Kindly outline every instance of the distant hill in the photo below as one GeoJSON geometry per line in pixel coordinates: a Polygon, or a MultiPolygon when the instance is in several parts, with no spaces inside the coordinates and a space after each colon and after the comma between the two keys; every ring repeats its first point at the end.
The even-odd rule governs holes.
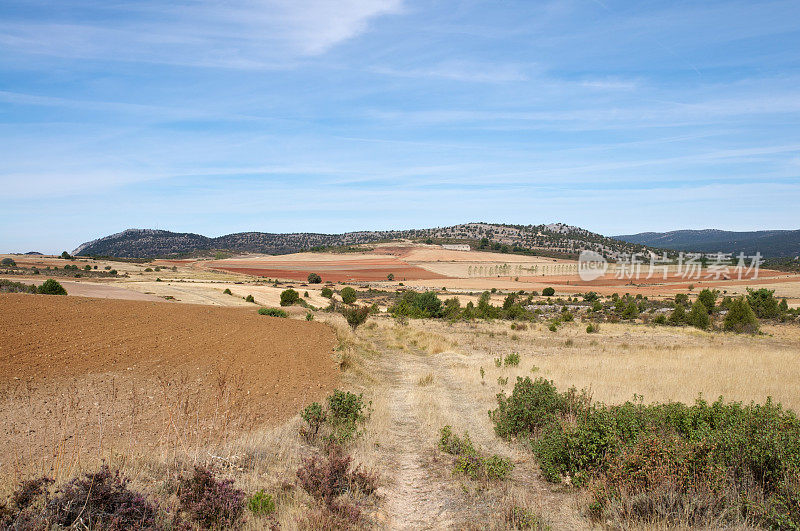
{"type": "Polygon", "coordinates": [[[594,250],[612,259],[623,253],[648,251],[644,246],[616,240],[576,227],[559,223],[543,225],[515,225],[480,223],[470,223],[448,227],[393,231],[363,231],[340,234],[294,233],[281,234],[257,232],[238,233],[212,238],[197,234],[150,229],[130,229],[80,245],[71,254],[89,256],[111,256],[129,258],[147,258],[171,256],[215,250],[242,253],[284,254],[323,247],[337,247],[400,239],[423,240],[431,239],[439,243],[466,242],[477,248],[484,237],[489,243],[489,248],[503,252],[522,252],[547,253],[554,256],[574,256],[584,249],[594,250]]]}
{"type": "Polygon", "coordinates": [[[613,238],[637,244],[658,247],[680,251],[689,251],[709,253],[719,252],[736,254],[743,252],[747,255],[754,255],[757,251],[766,257],[787,257],[800,255],[800,230],[774,230],[743,232],[734,232],[711,229],[703,230],[680,230],[662,233],[650,232],[628,235],[613,236],[613,238]]]}

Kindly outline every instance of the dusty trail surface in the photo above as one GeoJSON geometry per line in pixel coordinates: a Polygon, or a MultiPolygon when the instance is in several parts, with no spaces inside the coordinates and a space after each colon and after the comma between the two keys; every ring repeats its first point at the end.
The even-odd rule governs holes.
{"type": "Polygon", "coordinates": [[[529,452],[513,447],[496,437],[487,414],[487,407],[459,376],[462,355],[454,352],[429,353],[407,342],[403,349],[388,341],[384,331],[373,331],[368,336],[375,351],[380,352],[371,374],[379,380],[377,393],[382,393],[385,399],[387,417],[380,435],[380,444],[384,457],[380,463],[381,474],[387,481],[385,496],[386,527],[399,530],[424,529],[506,529],[504,500],[522,491],[528,500],[534,500],[535,509],[554,518],[553,529],[579,529],[589,527],[588,522],[578,515],[572,495],[557,492],[541,477],[534,459],[529,452]],[[485,484],[468,480],[452,473],[453,458],[437,450],[439,431],[444,424],[452,424],[459,433],[467,429],[473,441],[481,451],[498,454],[512,459],[516,468],[508,481],[485,484]]]}

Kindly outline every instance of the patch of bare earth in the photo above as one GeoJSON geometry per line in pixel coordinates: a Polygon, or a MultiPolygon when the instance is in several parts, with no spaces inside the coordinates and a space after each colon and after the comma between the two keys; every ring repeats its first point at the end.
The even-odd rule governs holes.
{"type": "Polygon", "coordinates": [[[173,454],[189,455],[195,450],[292,417],[307,403],[325,397],[339,382],[339,371],[331,353],[336,341],[332,330],[324,324],[259,316],[255,310],[134,301],[4,293],[0,298],[0,464],[0,473],[13,472],[19,477],[34,471],[51,475],[114,455],[148,455],[168,461],[173,454]]]}

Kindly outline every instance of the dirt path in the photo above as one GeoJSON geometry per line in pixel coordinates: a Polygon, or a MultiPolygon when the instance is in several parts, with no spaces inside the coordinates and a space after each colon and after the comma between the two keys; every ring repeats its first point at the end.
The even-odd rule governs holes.
{"type": "Polygon", "coordinates": [[[382,354],[372,372],[382,383],[380,388],[386,399],[387,426],[382,430],[380,443],[387,458],[381,467],[381,475],[389,480],[384,501],[388,529],[505,529],[503,499],[515,490],[523,490],[536,500],[536,509],[554,517],[553,529],[579,529],[589,527],[587,522],[578,515],[571,495],[555,492],[541,477],[534,459],[528,452],[513,448],[495,436],[484,406],[455,372],[460,362],[460,354],[449,352],[432,355],[410,346],[403,350],[387,343],[385,335],[373,334],[370,338],[375,349],[382,354]],[[511,458],[516,467],[510,480],[488,486],[452,475],[452,458],[437,451],[438,431],[445,424],[452,424],[459,431],[467,428],[474,443],[483,450],[511,458]],[[429,377],[431,383],[422,386],[419,380],[429,377]]]}

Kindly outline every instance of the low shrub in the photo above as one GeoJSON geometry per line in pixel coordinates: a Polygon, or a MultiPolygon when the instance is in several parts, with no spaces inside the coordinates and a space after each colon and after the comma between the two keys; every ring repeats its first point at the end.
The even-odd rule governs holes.
{"type": "Polygon", "coordinates": [[[724,319],[724,330],[739,333],[748,333],[753,334],[759,332],[759,325],[755,314],[747,301],[744,297],[739,297],[731,300],[728,306],[728,311],[724,319]]]}
{"type": "Polygon", "coordinates": [[[552,296],[556,293],[555,292],[554,288],[550,287],[547,287],[542,290],[542,295],[548,297],[552,296]]]}
{"type": "Polygon", "coordinates": [[[290,306],[300,301],[300,294],[295,290],[290,288],[280,293],[280,306],[290,306]]]}
{"type": "Polygon", "coordinates": [[[248,510],[255,515],[262,516],[274,514],[276,510],[276,504],[272,496],[263,490],[259,490],[247,499],[247,506],[248,510]]]}
{"type": "Polygon", "coordinates": [[[333,291],[329,288],[327,287],[323,287],[320,293],[321,295],[322,296],[329,299],[333,296],[333,291]]]}
{"type": "Polygon", "coordinates": [[[227,288],[223,291],[223,294],[228,295],[232,295],[231,289],[227,288]]]}
{"type": "Polygon", "coordinates": [[[250,294],[249,294],[244,298],[245,302],[254,303],[255,303],[255,301],[254,297],[250,294]]]}
{"type": "Polygon", "coordinates": [[[505,356],[504,361],[504,366],[518,366],[520,362],[520,357],[519,353],[513,352],[505,356]]]}
{"type": "Polygon", "coordinates": [[[53,499],[47,503],[47,520],[50,525],[66,527],[79,526],[86,529],[155,529],[157,511],[155,505],[147,501],[144,495],[129,488],[127,479],[123,477],[119,471],[112,472],[107,465],[103,465],[98,472],[86,474],[69,482],[58,490],[53,499]]]}
{"type": "Polygon", "coordinates": [[[302,488],[315,498],[323,502],[328,509],[336,513],[346,511],[352,514],[352,520],[357,520],[359,515],[357,507],[344,505],[338,498],[342,495],[349,492],[360,492],[366,495],[372,494],[377,488],[377,475],[358,467],[351,469],[352,458],[337,444],[329,444],[323,457],[316,455],[304,459],[301,466],[297,471],[297,477],[302,488]]]}
{"type": "Polygon", "coordinates": [[[453,470],[454,474],[462,474],[474,479],[501,480],[507,478],[513,469],[513,464],[510,460],[497,455],[483,456],[476,450],[467,433],[460,437],[453,432],[451,426],[447,425],[441,429],[438,447],[443,452],[456,456],[453,470]]]}
{"type": "Polygon", "coordinates": [[[310,273],[307,278],[308,283],[313,284],[318,284],[322,282],[322,280],[319,274],[314,273],[310,273]]]}
{"type": "Polygon", "coordinates": [[[370,307],[362,306],[356,307],[343,307],[341,311],[347,322],[351,327],[354,330],[366,321],[371,312],[370,307]]]}
{"type": "Polygon", "coordinates": [[[277,308],[261,307],[263,308],[259,308],[258,313],[261,315],[284,318],[288,317],[288,314],[284,310],[277,308]]]}
{"type": "Polygon", "coordinates": [[[699,297],[692,306],[687,319],[688,324],[698,329],[705,330],[709,328],[710,322],[709,311],[699,297]]]}
{"type": "Polygon", "coordinates": [[[529,509],[515,505],[508,508],[505,519],[510,528],[514,529],[525,530],[549,531],[551,528],[540,515],[529,509]]]}
{"type": "Polygon", "coordinates": [[[357,299],[357,293],[354,288],[347,286],[341,290],[341,295],[342,301],[346,304],[354,304],[357,299]]]}
{"type": "Polygon", "coordinates": [[[29,285],[4,279],[0,279],[0,293],[38,293],[38,288],[33,284],[29,285]]]}
{"type": "Polygon", "coordinates": [[[540,379],[533,382],[519,378],[511,397],[498,394],[498,408],[489,413],[499,436],[527,438],[546,478],[557,482],[568,476],[574,486],[591,485],[591,511],[597,518],[651,522],[665,521],[673,524],[699,526],[737,525],[746,522],[777,528],[800,527],[800,498],[797,487],[800,476],[800,421],[795,414],[768,400],[764,405],[727,403],[720,399],[711,404],[699,399],[691,406],[675,403],[645,405],[640,401],[611,406],[590,402],[586,394],[571,390],[560,394],[551,383],[540,379]]]}
{"type": "Polygon", "coordinates": [[[0,266],[7,267],[16,267],[16,262],[11,258],[7,257],[0,260],[0,266]]]}
{"type": "Polygon", "coordinates": [[[57,295],[67,295],[67,292],[63,286],[58,282],[53,279],[48,279],[38,288],[37,292],[40,294],[57,295]]]}
{"type": "Polygon", "coordinates": [[[230,479],[218,480],[209,469],[202,467],[195,467],[193,474],[180,480],[178,490],[179,503],[181,512],[197,525],[209,529],[230,528],[238,525],[243,513],[245,497],[245,493],[234,487],[234,481],[230,479]]]}

